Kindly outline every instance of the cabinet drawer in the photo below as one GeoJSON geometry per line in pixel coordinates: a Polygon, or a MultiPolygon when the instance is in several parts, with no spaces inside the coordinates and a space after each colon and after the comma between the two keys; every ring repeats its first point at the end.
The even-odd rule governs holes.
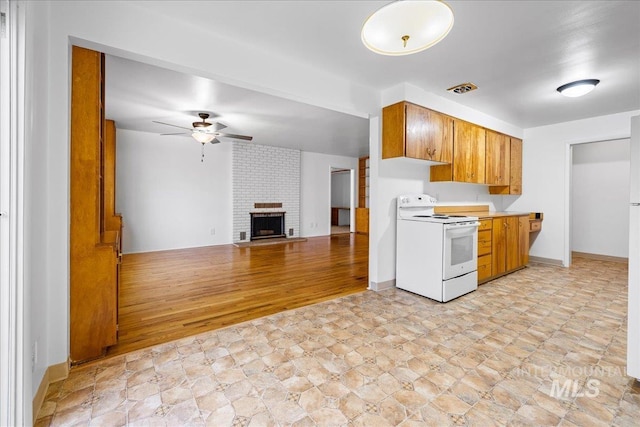
{"type": "Polygon", "coordinates": [[[481,256],[478,259],[477,271],[478,277],[478,281],[482,281],[487,278],[491,277],[491,254],[487,255],[481,256]]]}
{"type": "Polygon", "coordinates": [[[490,230],[492,229],[492,220],[490,219],[481,219],[480,222],[479,231],[490,230]]]}
{"type": "Polygon", "coordinates": [[[491,253],[492,245],[492,230],[484,230],[478,232],[478,256],[486,255],[491,253]]]}
{"type": "Polygon", "coordinates": [[[541,230],[541,221],[530,221],[530,232],[537,231],[541,230]]]}

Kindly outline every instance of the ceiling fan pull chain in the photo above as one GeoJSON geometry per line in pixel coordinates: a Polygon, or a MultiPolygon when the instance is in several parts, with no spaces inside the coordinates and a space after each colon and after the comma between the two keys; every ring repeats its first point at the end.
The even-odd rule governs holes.
{"type": "Polygon", "coordinates": [[[204,158],[204,145],[206,144],[202,143],[201,146],[201,162],[203,162],[204,158]]]}

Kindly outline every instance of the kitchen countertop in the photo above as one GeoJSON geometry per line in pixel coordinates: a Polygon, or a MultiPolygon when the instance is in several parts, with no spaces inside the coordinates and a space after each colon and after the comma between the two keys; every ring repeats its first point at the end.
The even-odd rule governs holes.
{"type": "Polygon", "coordinates": [[[481,219],[486,219],[499,217],[510,216],[529,216],[529,212],[504,211],[503,211],[495,211],[491,212],[460,212],[450,213],[456,215],[473,216],[477,217],[481,219]]]}
{"type": "Polygon", "coordinates": [[[475,213],[477,214],[473,216],[477,216],[480,218],[491,218],[509,216],[525,216],[529,217],[529,212],[504,211],[496,211],[498,212],[479,213],[475,213]]]}

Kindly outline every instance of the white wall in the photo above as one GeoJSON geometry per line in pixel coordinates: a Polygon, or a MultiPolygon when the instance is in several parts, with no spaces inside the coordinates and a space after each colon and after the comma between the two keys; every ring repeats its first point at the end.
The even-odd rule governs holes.
{"type": "Polygon", "coordinates": [[[190,137],[164,136],[143,132],[117,129],[116,211],[122,214],[124,222],[123,239],[123,253],[134,253],[231,243],[231,218],[232,212],[231,179],[231,142],[225,141],[219,144],[205,146],[205,158],[201,163],[201,145],[190,137]]]}
{"type": "MultiPolygon", "coordinates": [[[[66,310],[67,289],[63,289],[63,298],[50,288],[51,261],[51,253],[62,249],[50,240],[49,234],[52,223],[50,216],[48,189],[49,152],[48,138],[40,130],[49,128],[48,108],[49,94],[47,71],[49,42],[48,35],[49,24],[48,15],[48,5],[34,2],[25,2],[19,6],[25,6],[27,10],[26,71],[26,106],[25,151],[24,155],[25,169],[25,288],[27,292],[25,306],[25,347],[25,380],[26,394],[35,393],[49,364],[49,349],[59,338],[66,342],[66,329],[58,329],[51,321],[52,311],[66,310]],[[37,342],[38,354],[31,370],[31,352],[37,342]],[[37,32],[29,31],[29,27],[38,28],[37,32]],[[29,126],[36,122],[38,126],[29,126]]],[[[66,273],[67,267],[63,264],[58,270],[66,273]]],[[[30,398],[24,405],[31,408],[30,398]]],[[[64,242],[69,240],[66,234],[64,242]]]]}
{"type": "MultiPolygon", "coordinates": [[[[38,298],[38,306],[47,308],[33,315],[30,324],[33,329],[33,337],[46,336],[46,344],[39,347],[42,366],[48,366],[66,361],[69,353],[69,306],[68,302],[69,278],[69,119],[70,44],[75,44],[128,58],[216,79],[220,81],[364,117],[380,106],[377,92],[321,70],[317,67],[273,54],[214,33],[215,25],[203,30],[161,14],[162,2],[54,1],[50,2],[26,2],[28,7],[27,28],[31,35],[44,43],[32,46],[41,62],[32,77],[41,82],[36,118],[47,118],[38,122],[38,138],[29,142],[37,145],[46,157],[34,173],[35,182],[39,185],[38,192],[26,195],[45,210],[34,219],[42,229],[44,234],[33,238],[29,245],[42,247],[42,258],[34,261],[31,267],[43,271],[33,282],[33,298],[38,298]],[[207,46],[217,55],[201,55],[201,46],[193,40],[207,40],[207,46]]],[[[34,384],[39,384],[42,377],[39,372],[32,377],[34,384]]]]}
{"type": "Polygon", "coordinates": [[[340,172],[335,172],[331,173],[331,206],[336,207],[349,207],[351,199],[351,177],[349,171],[342,171],[340,172]]]}
{"type": "MultiPolygon", "coordinates": [[[[344,171],[340,172],[331,172],[331,207],[350,207],[351,201],[351,171],[344,171]]],[[[338,225],[350,225],[350,219],[351,217],[350,210],[340,209],[338,212],[338,225]]]]}
{"type": "Polygon", "coordinates": [[[572,145],[571,202],[571,251],[628,258],[629,240],[629,188],[630,148],[629,139],[572,145]]]}
{"type": "Polygon", "coordinates": [[[570,166],[569,145],[586,142],[603,141],[621,138],[628,138],[630,134],[630,117],[640,113],[636,111],[616,114],[540,127],[525,129],[523,149],[523,195],[513,200],[505,196],[505,206],[512,210],[525,211],[539,211],[544,213],[542,229],[531,241],[530,255],[562,262],[564,266],[569,266],[570,258],[569,226],[570,176],[570,166]]]}
{"type": "MultiPolygon", "coordinates": [[[[331,167],[358,170],[358,159],[349,157],[329,155],[302,151],[301,164],[301,236],[306,237],[329,235],[331,231],[330,217],[331,213],[331,167]]],[[[357,194],[354,189],[351,207],[355,207],[357,194]]],[[[353,214],[350,223],[354,223],[353,214]]]]}

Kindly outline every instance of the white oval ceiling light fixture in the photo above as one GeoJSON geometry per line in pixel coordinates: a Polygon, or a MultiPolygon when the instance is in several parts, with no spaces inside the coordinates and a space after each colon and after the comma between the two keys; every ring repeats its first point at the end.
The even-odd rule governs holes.
{"type": "Polygon", "coordinates": [[[593,90],[600,80],[596,79],[586,79],[568,83],[561,86],[557,88],[557,91],[563,95],[569,97],[579,97],[585,95],[593,90]]]}
{"type": "Polygon", "coordinates": [[[434,0],[425,1],[405,0],[398,0],[384,6],[372,14],[363,25],[361,33],[361,38],[364,45],[373,52],[384,55],[397,56],[413,54],[424,50],[440,42],[450,31],[454,22],[453,10],[445,2],[434,0]]]}

